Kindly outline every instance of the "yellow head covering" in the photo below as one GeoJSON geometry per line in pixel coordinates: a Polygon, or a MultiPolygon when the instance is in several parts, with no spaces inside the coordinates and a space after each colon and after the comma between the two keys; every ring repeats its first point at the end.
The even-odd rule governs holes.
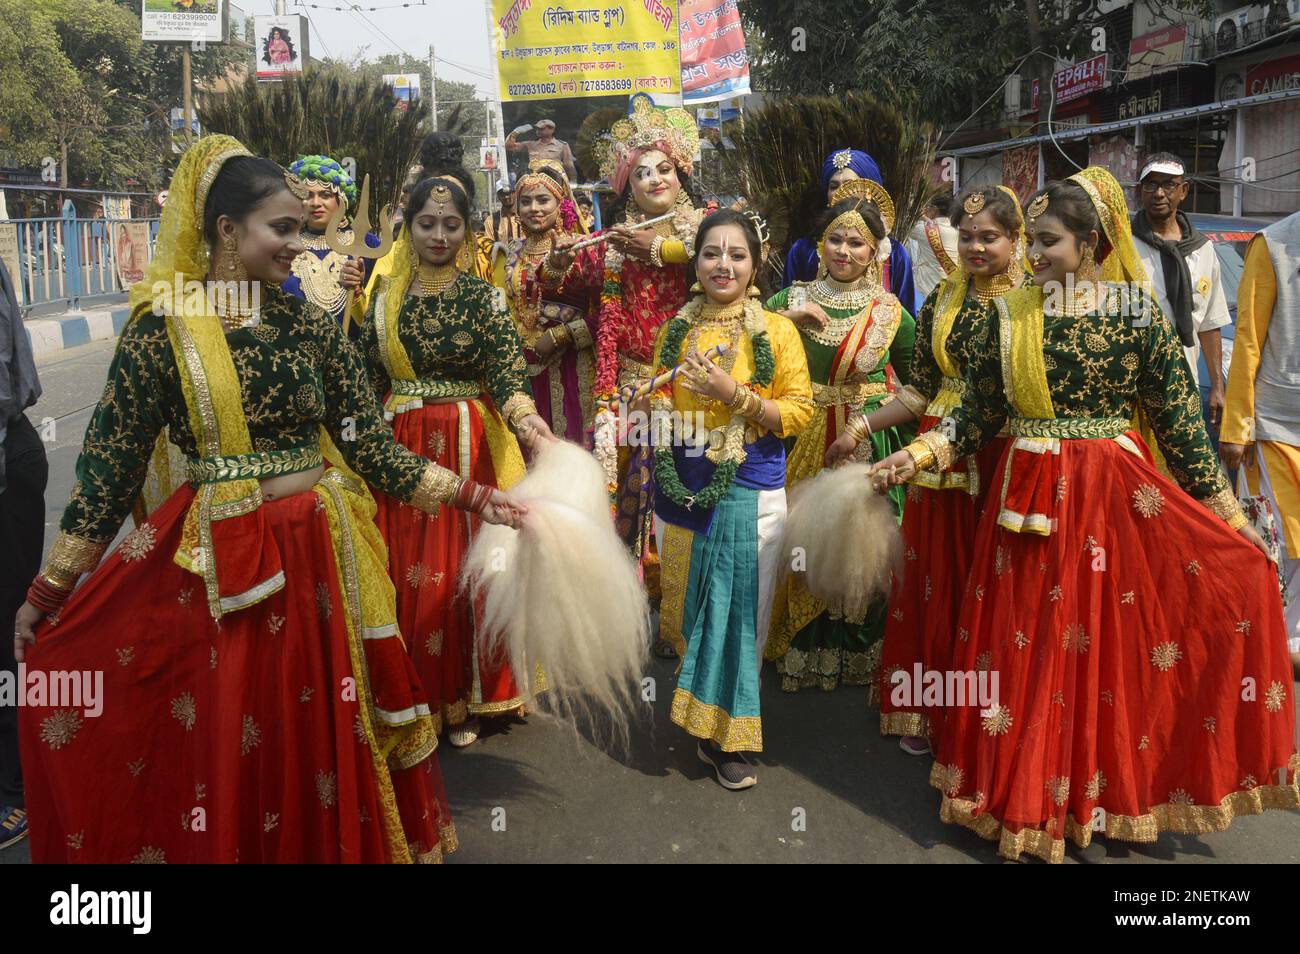
{"type": "MultiPolygon", "coordinates": [[[[934,317],[933,353],[941,371],[947,376],[956,377],[959,373],[957,366],[951,362],[943,345],[967,296],[972,275],[958,257],[958,266],[953,272],[941,279],[934,317]]],[[[1018,198],[1013,190],[1003,185],[996,188],[1009,196],[1016,211],[1018,225],[1015,233],[1011,235],[1014,248],[1008,270],[1009,274],[1018,269],[1024,274],[1028,274],[1029,269],[1026,251],[1025,220],[1018,198]]]]}
{"type": "Polygon", "coordinates": [[[209,135],[200,139],[185,152],[173,176],[161,217],[154,254],[143,279],[130,289],[129,303],[133,319],[141,313],[141,307],[152,308],[156,282],[170,288],[177,282],[206,280],[209,268],[210,256],[203,233],[203,212],[209,191],[225,162],[233,157],[253,155],[237,139],[223,135],[209,135]]]}
{"type": "Polygon", "coordinates": [[[1109,171],[1099,166],[1091,166],[1071,176],[1067,180],[1083,188],[1087,193],[1100,220],[1106,237],[1111,247],[1111,252],[1101,264],[1101,277],[1103,281],[1146,284],[1150,280],[1134,245],[1129,212],[1122,187],[1109,171]]]}

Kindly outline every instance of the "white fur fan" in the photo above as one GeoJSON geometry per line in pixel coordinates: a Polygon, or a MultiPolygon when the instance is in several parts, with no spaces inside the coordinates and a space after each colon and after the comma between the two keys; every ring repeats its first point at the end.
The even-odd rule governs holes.
{"type": "Polygon", "coordinates": [[[811,594],[824,602],[829,610],[850,619],[861,619],[874,601],[887,594],[894,574],[900,566],[901,537],[890,501],[872,490],[867,464],[853,463],[823,472],[796,485],[790,492],[784,544],[789,572],[802,579],[811,594]]]}
{"type": "Polygon", "coordinates": [[[510,491],[512,498],[528,506],[520,531],[494,525],[481,526],[464,563],[460,584],[477,600],[479,642],[489,656],[508,659],[518,685],[543,708],[570,717],[578,713],[604,717],[617,735],[625,735],[627,716],[646,668],[650,610],[633,558],[615,532],[610,513],[604,471],[591,455],[573,443],[558,441],[544,447],[526,477],[510,491]]]}

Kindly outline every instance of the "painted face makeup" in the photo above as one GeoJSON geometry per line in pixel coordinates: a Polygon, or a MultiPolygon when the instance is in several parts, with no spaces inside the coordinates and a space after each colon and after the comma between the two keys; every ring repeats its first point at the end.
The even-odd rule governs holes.
{"type": "Polygon", "coordinates": [[[536,186],[523,192],[519,197],[517,216],[530,233],[543,233],[554,227],[559,211],[559,202],[552,193],[543,186],[536,186]]]}
{"type": "Polygon", "coordinates": [[[665,153],[657,150],[649,150],[640,156],[629,178],[633,200],[644,213],[651,216],[662,214],[672,209],[676,203],[682,186],[675,165],[665,153]]]}
{"type": "Polygon", "coordinates": [[[727,224],[710,229],[703,237],[704,244],[696,262],[696,277],[710,302],[717,304],[729,304],[743,298],[747,292],[755,267],[743,228],[737,224],[727,224]]]}

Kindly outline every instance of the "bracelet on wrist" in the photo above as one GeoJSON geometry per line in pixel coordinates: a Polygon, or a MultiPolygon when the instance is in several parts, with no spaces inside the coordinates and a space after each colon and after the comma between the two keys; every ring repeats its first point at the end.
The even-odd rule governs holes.
{"type": "Polygon", "coordinates": [[[661,235],[655,238],[652,242],[649,253],[651,265],[661,268],[665,265],[662,258],[662,248],[666,239],[661,235]]]}
{"type": "Polygon", "coordinates": [[[72,591],[71,587],[65,588],[53,582],[42,574],[35,577],[27,593],[27,601],[32,605],[47,615],[58,611],[68,599],[72,591]]]}

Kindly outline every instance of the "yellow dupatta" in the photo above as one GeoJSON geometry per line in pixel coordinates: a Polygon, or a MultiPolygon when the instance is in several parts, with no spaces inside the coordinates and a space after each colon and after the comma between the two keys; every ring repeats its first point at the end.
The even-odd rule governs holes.
{"type": "MultiPolygon", "coordinates": [[[[229,459],[253,453],[238,380],[223,329],[205,290],[211,260],[201,229],[208,192],[227,159],[252,155],[235,138],[209,135],[186,151],[173,177],[159,227],[157,250],[144,279],[131,288],[132,320],[161,307],[180,377],[191,427],[200,454],[210,462],[223,465],[232,478],[201,484],[185,517],[175,563],[203,578],[209,611],[214,618],[260,601],[285,586],[278,551],[257,512],[262,500],[257,478],[239,478],[229,459]],[[185,288],[178,302],[168,295],[155,302],[155,288],[185,288]],[[259,557],[253,561],[237,552],[255,546],[259,557]]],[[[156,465],[150,486],[157,495],[170,495],[185,479],[165,435],[156,444],[152,462],[156,465]]]]}
{"type": "MultiPolygon", "coordinates": [[[[391,263],[386,273],[374,288],[373,318],[380,357],[390,378],[392,391],[384,400],[384,412],[390,417],[422,405],[425,389],[420,386],[414,366],[400,338],[399,327],[401,308],[417,269],[418,261],[409,237],[409,230],[404,229],[390,252],[391,263]]],[[[460,449],[455,469],[459,476],[470,479],[469,428],[466,403],[472,399],[478,406],[498,485],[502,489],[508,489],[524,477],[525,465],[518,443],[494,405],[479,399],[483,387],[475,383],[459,395],[449,391],[446,396],[463,396],[467,401],[460,403],[460,449]]],[[[466,280],[463,274],[456,281],[466,280]]]]}

